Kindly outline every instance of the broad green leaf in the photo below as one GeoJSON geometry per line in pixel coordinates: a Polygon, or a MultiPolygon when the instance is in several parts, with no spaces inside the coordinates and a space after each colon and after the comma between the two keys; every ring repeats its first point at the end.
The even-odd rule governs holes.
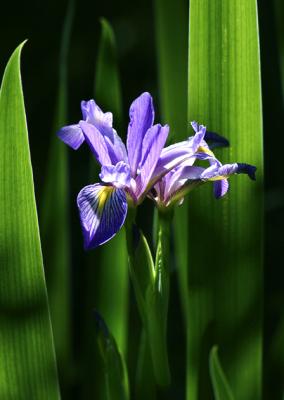
{"type": "Polygon", "coordinates": [[[128,379],[125,362],[122,355],[119,350],[115,340],[101,316],[97,313],[95,313],[96,323],[96,334],[97,340],[104,366],[106,400],[125,400],[129,399],[128,379]]]}
{"type": "Polygon", "coordinates": [[[0,213],[0,366],[0,398],[6,400],[23,399],[59,399],[59,394],[52,333],[48,307],[35,200],[32,170],[20,72],[20,55],[23,44],[21,44],[12,55],[6,67],[2,83],[0,97],[0,213]]]}
{"type": "Polygon", "coordinates": [[[218,355],[218,349],[215,345],[211,350],[209,358],[209,364],[210,374],[214,392],[215,400],[233,400],[234,398],[231,390],[221,366],[218,355]]]}
{"type": "Polygon", "coordinates": [[[209,130],[216,131],[230,140],[230,150],[221,150],[218,155],[222,162],[246,162],[257,166],[257,183],[252,182],[244,176],[238,176],[230,179],[231,189],[224,199],[217,201],[213,198],[212,187],[208,184],[190,195],[189,222],[189,247],[188,306],[190,311],[189,318],[189,361],[190,374],[188,382],[188,398],[193,399],[210,397],[210,390],[209,378],[206,374],[207,361],[204,357],[204,349],[212,346],[216,341],[222,343],[226,357],[223,364],[230,381],[236,398],[256,400],[261,397],[262,322],[261,318],[262,288],[263,203],[262,182],[263,167],[262,146],[262,121],[258,25],[256,0],[225,1],[213,0],[190,0],[188,111],[189,120],[195,120],[206,125],[209,130]],[[201,375],[203,378],[201,388],[199,381],[201,375]],[[200,376],[196,374],[198,369],[200,376]]]}
{"type": "Polygon", "coordinates": [[[42,234],[43,249],[52,322],[54,333],[56,353],[59,366],[60,378],[66,380],[70,368],[71,346],[70,297],[70,234],[69,207],[70,203],[68,161],[67,155],[68,147],[58,139],[56,132],[67,123],[67,80],[68,76],[67,69],[68,54],[71,32],[75,11],[75,5],[74,0],[70,0],[63,28],[58,66],[59,68],[57,100],[55,110],[55,116],[51,133],[50,145],[44,189],[41,205],[40,223],[42,234]]]}

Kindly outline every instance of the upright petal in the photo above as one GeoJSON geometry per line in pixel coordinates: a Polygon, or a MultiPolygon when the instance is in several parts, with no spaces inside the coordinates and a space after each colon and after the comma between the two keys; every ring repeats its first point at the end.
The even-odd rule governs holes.
{"type": "Polygon", "coordinates": [[[145,190],[152,177],[154,171],[158,161],[162,150],[166,142],[169,131],[169,125],[163,126],[157,124],[148,130],[145,136],[143,141],[142,152],[142,159],[140,167],[140,176],[138,177],[141,182],[138,186],[140,187],[140,191],[139,196],[145,190]]]}
{"type": "Polygon", "coordinates": [[[81,127],[84,134],[86,140],[88,144],[96,158],[101,164],[102,165],[111,165],[112,163],[109,154],[107,146],[103,137],[99,130],[94,126],[84,121],[80,121],[80,127],[81,127]]]}
{"type": "Polygon", "coordinates": [[[115,188],[111,186],[103,186],[99,184],[94,184],[83,188],[78,195],[77,200],[77,204],[79,209],[81,222],[84,238],[84,243],[85,249],[89,249],[94,248],[110,240],[119,230],[122,226],[125,220],[127,212],[127,202],[124,190],[115,188]]]}
{"type": "Polygon", "coordinates": [[[66,144],[70,146],[72,149],[77,150],[81,145],[84,141],[84,135],[81,128],[78,124],[74,124],[72,125],[66,126],[60,129],[57,133],[58,137],[66,144]]]}
{"type": "Polygon", "coordinates": [[[84,121],[85,121],[97,128],[105,140],[109,155],[113,165],[120,161],[124,161],[127,162],[127,154],[125,146],[121,139],[118,135],[116,131],[112,128],[113,120],[113,116],[111,112],[104,113],[100,108],[93,99],[88,101],[81,101],[81,107],[84,121]]]}
{"type": "Polygon", "coordinates": [[[95,102],[92,98],[91,100],[87,101],[82,101],[81,104],[81,109],[83,117],[83,120],[95,126],[99,129],[100,128],[107,129],[107,128],[111,129],[112,128],[113,120],[113,116],[111,112],[106,112],[105,114],[95,102]]]}
{"type": "Polygon", "coordinates": [[[127,142],[127,147],[129,163],[131,168],[131,173],[133,177],[135,177],[139,163],[141,162],[142,152],[142,145],[144,137],[147,131],[153,124],[154,118],[154,114],[153,103],[152,98],[149,93],[145,92],[136,99],[131,105],[129,114],[130,118],[130,122],[128,127],[127,142]]]}

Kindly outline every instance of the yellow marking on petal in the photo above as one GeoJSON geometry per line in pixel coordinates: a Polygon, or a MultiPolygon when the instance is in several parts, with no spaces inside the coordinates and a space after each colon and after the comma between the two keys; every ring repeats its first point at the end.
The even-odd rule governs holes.
{"type": "Polygon", "coordinates": [[[199,152],[207,154],[211,156],[215,157],[214,153],[209,149],[203,146],[200,146],[197,150],[197,152],[199,152]]]}
{"type": "Polygon", "coordinates": [[[216,181],[226,179],[229,177],[227,176],[222,175],[224,176],[219,175],[221,176],[217,176],[207,179],[210,181],[216,181]]]}
{"type": "Polygon", "coordinates": [[[102,212],[106,202],[107,202],[109,198],[114,190],[114,188],[110,186],[106,186],[99,191],[98,196],[98,211],[101,212],[102,212]]]}

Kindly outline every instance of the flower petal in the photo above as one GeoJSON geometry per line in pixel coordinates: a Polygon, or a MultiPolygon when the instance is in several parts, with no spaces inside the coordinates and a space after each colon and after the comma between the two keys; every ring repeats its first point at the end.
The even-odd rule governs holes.
{"type": "Polygon", "coordinates": [[[140,174],[137,180],[141,182],[138,183],[138,187],[140,187],[140,192],[137,197],[143,193],[151,179],[156,166],[160,156],[162,150],[166,142],[169,131],[169,125],[161,126],[159,123],[148,130],[144,138],[142,152],[142,160],[140,168],[140,174]]]}
{"type": "Polygon", "coordinates": [[[78,124],[74,124],[72,125],[66,126],[60,129],[57,133],[58,137],[66,144],[68,145],[75,150],[77,150],[85,140],[84,135],[81,128],[78,124]]]}
{"type": "Polygon", "coordinates": [[[116,164],[117,162],[122,161],[128,162],[127,154],[125,146],[121,139],[118,135],[116,131],[112,128],[113,118],[112,113],[108,112],[104,113],[100,108],[93,99],[88,101],[82,101],[81,106],[83,118],[86,122],[94,126],[100,132],[103,137],[105,141],[112,164],[116,164]]]}
{"type": "Polygon", "coordinates": [[[91,100],[87,101],[82,101],[81,104],[81,109],[83,117],[83,120],[97,127],[97,129],[110,129],[112,128],[113,120],[113,116],[111,112],[106,112],[105,114],[95,102],[92,98],[91,100]]]}
{"type": "Polygon", "coordinates": [[[220,180],[214,181],[213,187],[214,191],[214,195],[217,199],[223,197],[227,192],[229,188],[229,183],[227,179],[224,179],[220,180]]]}
{"type": "Polygon", "coordinates": [[[127,202],[124,190],[115,188],[111,186],[103,186],[99,184],[94,184],[83,188],[78,195],[77,200],[77,204],[79,209],[81,222],[84,238],[84,243],[85,249],[89,249],[94,248],[110,240],[119,230],[122,226],[125,220],[127,212],[127,202]]]}
{"type": "Polygon", "coordinates": [[[255,177],[256,169],[258,169],[254,166],[249,164],[243,163],[237,163],[238,167],[238,169],[236,173],[238,174],[242,173],[246,173],[252,180],[256,180],[256,175],[255,177]]]}
{"type": "Polygon", "coordinates": [[[106,183],[112,183],[115,187],[120,188],[129,187],[131,182],[131,178],[130,169],[129,165],[121,161],[114,166],[112,165],[102,166],[100,175],[99,176],[102,181],[106,183]]]}
{"type": "Polygon", "coordinates": [[[81,127],[84,134],[86,140],[97,160],[103,165],[110,165],[112,164],[106,144],[104,139],[102,135],[98,129],[94,126],[84,121],[80,121],[80,127],[81,127]]]}
{"type": "Polygon", "coordinates": [[[209,143],[209,146],[211,149],[217,147],[228,147],[230,144],[228,140],[224,137],[214,132],[210,131],[206,131],[204,138],[205,141],[209,143]]]}
{"type": "Polygon", "coordinates": [[[154,117],[154,113],[152,97],[149,93],[145,92],[136,99],[131,105],[129,113],[130,118],[130,122],[128,126],[127,143],[128,157],[132,176],[135,177],[139,163],[140,163],[142,155],[142,147],[143,139],[148,129],[153,125],[154,117]]]}

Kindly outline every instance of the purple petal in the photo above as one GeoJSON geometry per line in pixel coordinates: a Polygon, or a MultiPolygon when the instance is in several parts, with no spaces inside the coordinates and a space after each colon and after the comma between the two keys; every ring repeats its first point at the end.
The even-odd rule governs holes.
{"type": "Polygon", "coordinates": [[[145,92],[135,100],[131,105],[129,114],[130,118],[130,122],[128,127],[127,142],[127,147],[128,153],[129,163],[131,167],[131,173],[134,178],[136,175],[137,169],[142,157],[142,147],[143,139],[147,131],[153,124],[154,118],[154,114],[153,103],[152,98],[149,93],[145,92]]]}
{"type": "Polygon", "coordinates": [[[213,187],[214,191],[214,195],[217,199],[224,196],[227,192],[229,188],[229,183],[227,179],[224,179],[220,180],[214,181],[213,187]]]}
{"type": "Polygon", "coordinates": [[[102,166],[101,171],[99,175],[101,180],[106,183],[112,183],[115,187],[120,188],[129,187],[131,182],[130,168],[127,164],[122,161],[113,166],[113,165],[102,166]]]}
{"type": "Polygon", "coordinates": [[[77,204],[79,209],[81,222],[84,238],[84,243],[85,249],[91,249],[103,244],[112,238],[119,230],[122,226],[125,220],[127,212],[127,202],[124,190],[115,188],[111,186],[103,186],[99,184],[94,184],[83,188],[78,195],[77,200],[77,204]]]}
{"type": "Polygon", "coordinates": [[[208,131],[206,131],[204,139],[205,139],[205,141],[209,142],[209,145],[211,149],[217,147],[228,147],[230,144],[228,140],[224,137],[214,132],[208,131]]]}
{"type": "Polygon", "coordinates": [[[81,109],[83,117],[83,120],[95,126],[100,130],[100,128],[105,129],[109,128],[111,129],[112,128],[113,120],[113,116],[111,112],[106,112],[105,114],[95,102],[94,100],[90,100],[88,101],[82,101],[81,104],[81,109]]]}
{"type": "Polygon", "coordinates": [[[140,168],[141,189],[141,193],[146,189],[147,185],[151,179],[156,166],[160,156],[162,150],[166,142],[169,131],[169,125],[161,126],[159,123],[148,130],[144,138],[142,152],[142,162],[140,168]]]}
{"type": "Polygon", "coordinates": [[[255,177],[256,169],[258,169],[254,166],[249,164],[241,163],[237,163],[238,167],[237,173],[239,174],[242,173],[246,173],[252,180],[256,180],[256,175],[255,177]]]}
{"type": "Polygon", "coordinates": [[[75,150],[77,150],[85,140],[84,137],[82,130],[79,125],[80,124],[75,124],[67,126],[66,126],[60,129],[57,133],[58,137],[66,144],[68,145],[75,150]]]}
{"type": "Polygon", "coordinates": [[[101,164],[102,165],[110,165],[112,164],[106,144],[104,139],[99,130],[94,126],[84,121],[80,121],[80,127],[81,127],[84,134],[86,140],[96,158],[101,164]]]}
{"type": "Polygon", "coordinates": [[[194,122],[193,121],[192,125],[195,131],[196,132],[193,138],[192,139],[192,147],[194,152],[196,152],[201,145],[204,139],[206,132],[206,127],[202,125],[199,125],[194,122]],[[197,130],[195,130],[196,127],[197,130]]]}

